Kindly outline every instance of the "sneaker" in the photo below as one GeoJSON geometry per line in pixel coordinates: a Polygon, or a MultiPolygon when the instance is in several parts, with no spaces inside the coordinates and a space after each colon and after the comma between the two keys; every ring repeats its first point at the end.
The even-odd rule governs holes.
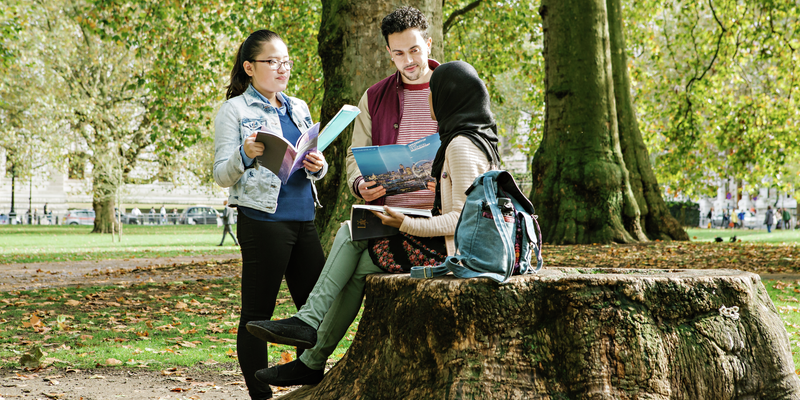
{"type": "Polygon", "coordinates": [[[304,349],[312,348],[316,344],[317,336],[316,330],[306,323],[295,317],[282,320],[275,320],[251,321],[246,324],[246,329],[256,337],[266,342],[289,345],[304,349]]]}
{"type": "Polygon", "coordinates": [[[302,385],[315,385],[322,381],[324,377],[324,370],[314,370],[309,368],[299,360],[295,360],[285,364],[259,370],[255,374],[256,379],[267,384],[280,387],[302,385]]]}

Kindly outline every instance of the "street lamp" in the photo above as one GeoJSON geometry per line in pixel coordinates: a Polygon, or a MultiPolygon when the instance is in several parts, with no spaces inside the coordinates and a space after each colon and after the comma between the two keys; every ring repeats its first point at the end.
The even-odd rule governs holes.
{"type": "Polygon", "coordinates": [[[12,180],[11,189],[11,207],[9,215],[9,223],[14,225],[16,215],[15,208],[15,165],[16,164],[12,163],[11,170],[11,175],[12,180]]]}

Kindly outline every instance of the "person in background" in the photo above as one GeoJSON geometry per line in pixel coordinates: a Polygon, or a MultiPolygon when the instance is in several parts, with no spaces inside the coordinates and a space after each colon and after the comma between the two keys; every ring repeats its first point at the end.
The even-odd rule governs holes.
{"type": "Polygon", "coordinates": [[[234,213],[232,209],[227,206],[228,203],[226,199],[223,203],[223,212],[221,217],[224,229],[223,230],[222,238],[220,244],[217,246],[223,246],[226,234],[230,235],[234,242],[234,245],[238,246],[239,244],[236,238],[233,234],[231,230],[231,226],[234,222],[234,213]]]}
{"type": "Polygon", "coordinates": [[[722,227],[723,229],[727,229],[730,221],[730,216],[729,212],[727,208],[723,208],[722,221],[722,227]]]}
{"type": "Polygon", "coordinates": [[[740,227],[744,228],[745,224],[746,213],[744,209],[741,209],[738,214],[738,218],[740,222],[740,227]]]}
{"type": "Polygon", "coordinates": [[[712,219],[714,214],[714,209],[712,206],[707,214],[708,224],[708,228],[712,228],[713,227],[712,223],[712,219]]]}
{"type": "Polygon", "coordinates": [[[768,231],[768,233],[771,233],[771,229],[774,221],[774,212],[771,207],[772,206],[768,206],[767,209],[765,217],[764,224],[766,224],[768,231]]]}
{"type": "Polygon", "coordinates": [[[149,211],[148,218],[148,224],[152,225],[155,224],[155,216],[156,212],[154,208],[154,207],[151,206],[151,210],[149,211]]]}
{"type": "Polygon", "coordinates": [[[142,213],[138,207],[134,207],[131,212],[131,214],[134,218],[134,223],[138,225],[142,223],[141,218],[142,213]]]}
{"type": "Polygon", "coordinates": [[[170,218],[172,224],[177,224],[177,220],[178,212],[177,208],[173,208],[171,214],[169,218],[170,218]]]}
{"type": "Polygon", "coordinates": [[[782,217],[784,229],[789,229],[791,226],[791,214],[789,210],[785,208],[783,208],[782,217]]]}
{"type": "Polygon", "coordinates": [[[327,173],[327,162],[319,151],[310,152],[304,159],[304,167],[291,175],[285,184],[255,158],[264,154],[264,144],[255,141],[257,131],[266,129],[280,134],[291,143],[296,143],[299,137],[313,125],[307,103],[285,94],[294,64],[289,55],[287,45],[277,33],[267,30],[259,30],[249,35],[241,44],[236,52],[224,103],[220,106],[215,121],[215,156],[213,168],[214,179],[222,188],[229,188],[228,206],[238,209],[237,235],[242,255],[241,308],[237,337],[238,360],[251,400],[261,400],[273,397],[270,386],[257,380],[254,372],[268,366],[268,345],[251,334],[245,327],[249,321],[271,319],[278,293],[284,278],[297,309],[304,305],[326,261],[314,222],[315,208],[319,204],[314,183],[327,173]]]}
{"type": "Polygon", "coordinates": [[[167,220],[167,212],[164,204],[162,204],[162,206],[160,209],[160,219],[159,224],[166,224],[167,220]]]}

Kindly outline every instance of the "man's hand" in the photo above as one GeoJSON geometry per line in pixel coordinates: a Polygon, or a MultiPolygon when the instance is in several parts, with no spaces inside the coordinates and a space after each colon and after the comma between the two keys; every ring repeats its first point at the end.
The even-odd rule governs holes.
{"type": "Polygon", "coordinates": [[[377,187],[375,181],[361,181],[358,185],[359,192],[362,198],[366,201],[373,201],[377,199],[386,195],[386,191],[385,188],[379,185],[377,187]],[[374,186],[376,186],[370,189],[367,188],[374,186]]]}
{"type": "Polygon", "coordinates": [[[252,135],[246,138],[243,147],[244,152],[246,156],[252,159],[257,157],[263,155],[264,148],[264,144],[260,142],[255,141],[257,134],[253,133],[252,135]]]}
{"type": "Polygon", "coordinates": [[[434,181],[430,181],[426,182],[427,189],[431,191],[435,192],[436,184],[436,182],[434,181]]]}
{"type": "Polygon", "coordinates": [[[384,206],[385,213],[371,211],[372,213],[382,220],[382,224],[390,226],[397,228],[400,228],[406,216],[400,212],[396,212],[387,206],[384,206]]]}
{"type": "Polygon", "coordinates": [[[303,162],[304,167],[312,173],[317,173],[324,167],[325,159],[321,152],[315,151],[308,154],[305,158],[303,162]]]}

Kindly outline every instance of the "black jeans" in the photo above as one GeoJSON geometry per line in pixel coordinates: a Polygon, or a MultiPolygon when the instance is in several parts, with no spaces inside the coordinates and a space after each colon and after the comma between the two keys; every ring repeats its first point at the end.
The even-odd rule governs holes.
{"type": "Polygon", "coordinates": [[[305,222],[264,222],[251,219],[240,212],[237,227],[237,233],[242,253],[241,300],[241,312],[237,337],[237,349],[238,359],[251,399],[261,400],[271,393],[269,386],[258,381],[253,374],[258,370],[268,367],[267,344],[246,331],[246,324],[250,321],[271,319],[282,280],[284,276],[294,303],[298,309],[304,304],[317,281],[325,262],[324,255],[315,226],[313,221],[305,222]]]}

